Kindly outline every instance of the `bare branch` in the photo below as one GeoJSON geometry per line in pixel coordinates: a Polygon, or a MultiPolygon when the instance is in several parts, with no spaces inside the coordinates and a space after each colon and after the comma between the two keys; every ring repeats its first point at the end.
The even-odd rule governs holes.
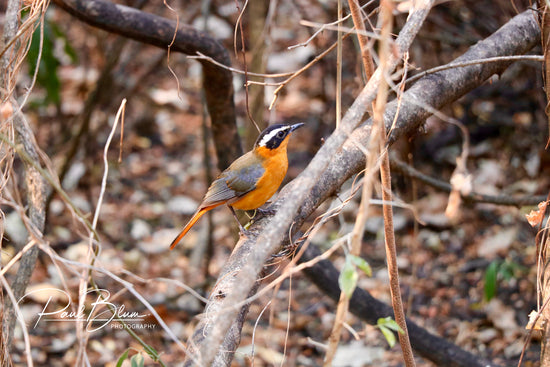
{"type": "MultiPolygon", "coordinates": [[[[28,216],[30,220],[30,224],[35,230],[30,233],[38,233],[41,237],[45,224],[47,194],[50,188],[35,166],[40,166],[39,149],[32,131],[19,105],[11,95],[15,86],[14,81],[18,68],[22,61],[28,45],[10,41],[16,37],[22,37],[22,33],[17,33],[20,21],[19,17],[21,2],[17,0],[9,0],[3,38],[3,45],[6,45],[0,63],[3,67],[3,76],[0,82],[2,100],[6,105],[10,105],[9,114],[2,116],[5,120],[3,124],[12,124],[15,131],[16,142],[21,146],[26,155],[30,157],[33,163],[24,162],[25,172],[25,181],[27,192],[28,216]]],[[[33,246],[22,255],[15,279],[12,285],[13,295],[16,300],[22,297],[26,289],[35,266],[39,251],[37,246],[33,246]]],[[[6,298],[3,311],[2,324],[3,344],[2,349],[10,348],[16,317],[15,319],[16,310],[10,298],[6,298]]],[[[33,28],[28,27],[26,36],[28,40],[33,28]]],[[[36,2],[36,6],[45,6],[48,2],[36,2]]]]}
{"type": "MultiPolygon", "coordinates": [[[[350,177],[363,169],[365,164],[364,153],[357,145],[367,145],[370,135],[370,121],[365,122],[360,128],[353,131],[354,126],[372,100],[380,75],[375,72],[375,76],[344,117],[341,128],[336,130],[319,151],[308,167],[299,177],[283,188],[277,201],[273,204],[277,211],[276,216],[259,221],[251,227],[249,237],[241,239],[223,271],[208,306],[216,305],[216,313],[210,319],[209,326],[201,322],[198,328],[204,328],[206,337],[197,344],[203,358],[217,350],[229,327],[250,291],[267,256],[276,251],[284,239],[292,222],[297,227],[325,200],[333,194],[350,177]]],[[[490,64],[474,65],[458,69],[445,70],[421,79],[404,94],[411,98],[421,100],[437,109],[457,99],[482,83],[491,76],[505,70],[510,62],[498,62],[490,64]]],[[[517,15],[494,34],[473,46],[455,62],[508,55],[523,54],[539,42],[539,28],[531,10],[517,15]]],[[[431,113],[404,99],[388,144],[393,143],[397,138],[415,131],[431,113]]],[[[409,20],[408,29],[403,29],[397,41],[399,52],[403,52],[412,39],[409,32],[419,27],[425,14],[415,13],[409,20]]],[[[397,108],[397,101],[392,101],[387,106],[384,118],[387,129],[391,127],[397,108]]],[[[420,341],[412,339],[415,350],[420,341]]],[[[416,337],[411,330],[411,339],[416,337]]]]}
{"type": "MultiPolygon", "coordinates": [[[[216,313],[207,318],[208,324],[201,322],[196,329],[207,327],[204,332],[205,338],[200,344],[200,357],[205,365],[210,365],[215,357],[213,351],[218,351],[233,321],[237,319],[238,312],[246,303],[245,299],[251,291],[267,257],[278,249],[302,204],[310,197],[319,194],[311,191],[318,183],[329,162],[341,149],[347,138],[357,126],[375,96],[382,72],[378,69],[343,118],[341,124],[327,140],[304,172],[293,181],[292,190],[284,189],[281,195],[285,198],[274,203],[277,212],[267,225],[255,225],[250,231],[250,236],[239,240],[235,252],[242,254],[236,259],[234,255],[222,272],[221,279],[214,290],[214,296],[208,307],[216,305],[216,313]]],[[[392,71],[397,65],[402,55],[409,47],[428,13],[432,2],[427,0],[424,7],[419,7],[412,13],[396,41],[396,51],[388,61],[388,71],[392,71]]]]}

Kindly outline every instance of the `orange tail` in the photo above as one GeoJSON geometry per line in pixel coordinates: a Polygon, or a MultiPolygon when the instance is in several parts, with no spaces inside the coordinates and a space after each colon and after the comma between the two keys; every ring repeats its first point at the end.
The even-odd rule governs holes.
{"type": "Polygon", "coordinates": [[[170,245],[170,250],[174,250],[173,249],[187,233],[192,227],[207,211],[211,209],[211,206],[210,208],[206,207],[207,208],[202,208],[197,211],[185,226],[178,236],[174,239],[170,245]]]}
{"type": "Polygon", "coordinates": [[[208,211],[224,203],[220,203],[218,204],[201,208],[196,212],[176,238],[174,239],[170,245],[170,250],[172,250],[180,241],[187,233],[198,220],[208,211]]]}

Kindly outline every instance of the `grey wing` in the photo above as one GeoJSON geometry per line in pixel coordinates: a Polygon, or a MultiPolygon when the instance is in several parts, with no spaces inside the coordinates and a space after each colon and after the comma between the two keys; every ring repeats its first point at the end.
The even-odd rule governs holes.
{"type": "Polygon", "coordinates": [[[206,194],[201,206],[204,207],[232,201],[241,197],[256,188],[256,183],[262,176],[265,171],[261,164],[245,165],[238,159],[227,169],[223,172],[218,177],[210,186],[206,194]]]}
{"type": "Polygon", "coordinates": [[[206,207],[226,202],[231,199],[235,196],[235,192],[228,187],[225,181],[219,178],[212,182],[209,188],[201,205],[201,207],[206,207]]]}

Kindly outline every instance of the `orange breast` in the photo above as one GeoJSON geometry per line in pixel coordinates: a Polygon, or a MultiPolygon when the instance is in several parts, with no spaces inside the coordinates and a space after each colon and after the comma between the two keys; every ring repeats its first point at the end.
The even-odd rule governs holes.
{"type": "Polygon", "coordinates": [[[267,152],[268,149],[264,148],[266,152],[259,151],[260,155],[264,156],[265,160],[262,165],[265,169],[265,174],[258,181],[255,189],[248,193],[240,199],[232,203],[231,206],[240,210],[252,210],[260,207],[269,199],[273,196],[280,186],[286,174],[288,166],[288,163],[285,145],[282,149],[277,149],[276,152],[267,152]]]}

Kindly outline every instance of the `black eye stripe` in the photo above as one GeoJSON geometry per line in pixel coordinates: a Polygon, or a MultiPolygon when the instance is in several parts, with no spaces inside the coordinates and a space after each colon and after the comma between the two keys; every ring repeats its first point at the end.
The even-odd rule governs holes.
{"type": "Polygon", "coordinates": [[[291,126],[279,124],[274,124],[276,125],[272,125],[263,131],[258,138],[254,146],[259,146],[266,147],[270,149],[274,149],[278,147],[286,138],[289,134],[291,130],[291,126]]]}

